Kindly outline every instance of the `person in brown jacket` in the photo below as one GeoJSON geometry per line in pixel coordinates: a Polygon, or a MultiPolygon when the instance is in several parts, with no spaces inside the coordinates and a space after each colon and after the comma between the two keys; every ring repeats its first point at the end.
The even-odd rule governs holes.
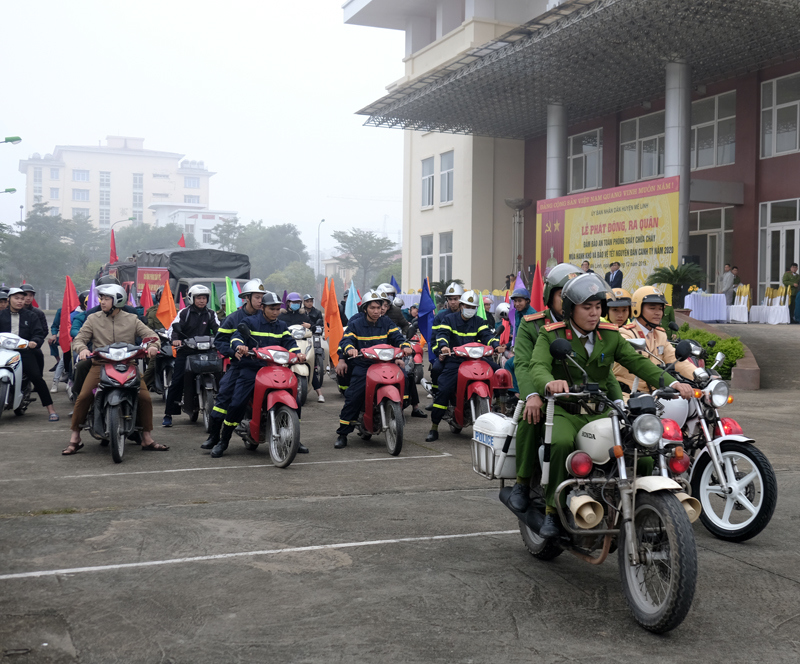
{"type": "MultiPolygon", "coordinates": [[[[138,316],[122,311],[127,299],[125,289],[116,284],[109,284],[98,287],[97,291],[100,302],[101,311],[88,316],[80,331],[73,341],[72,348],[73,357],[83,360],[88,358],[91,352],[87,347],[91,343],[95,348],[118,342],[134,344],[137,337],[142,338],[156,338],[147,348],[148,355],[151,359],[157,354],[160,345],[154,332],[139,320],[138,316]]],[[[99,384],[101,372],[101,364],[94,361],[75,403],[71,425],[72,432],[68,446],[62,451],[62,455],[72,455],[83,447],[80,436],[81,429],[93,398],[93,389],[99,384]]],[[[159,451],[169,450],[168,446],[155,443],[151,434],[153,427],[152,404],[149,392],[143,380],[140,385],[138,408],[138,423],[142,428],[142,450],[159,451]]]]}

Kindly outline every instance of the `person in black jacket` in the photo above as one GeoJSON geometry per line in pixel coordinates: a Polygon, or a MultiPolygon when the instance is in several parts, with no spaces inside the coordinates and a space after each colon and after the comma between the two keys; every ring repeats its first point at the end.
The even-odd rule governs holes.
{"type": "Polygon", "coordinates": [[[9,293],[9,307],[0,311],[0,331],[15,334],[29,342],[27,349],[20,350],[23,372],[31,382],[41,400],[42,405],[48,410],[50,421],[58,421],[59,417],[55,412],[49,390],[43,378],[41,367],[35,354],[45,339],[47,332],[47,328],[42,326],[38,316],[35,312],[25,308],[25,292],[19,288],[10,288],[9,293]]]}
{"type": "Polygon", "coordinates": [[[301,325],[307,329],[311,328],[312,324],[311,320],[302,307],[301,295],[297,292],[292,292],[287,295],[287,308],[286,312],[280,314],[278,320],[285,322],[287,326],[296,325],[301,325]]]}
{"type": "Polygon", "coordinates": [[[305,294],[303,301],[303,305],[304,311],[311,321],[312,326],[323,326],[323,317],[321,312],[314,307],[314,297],[310,294],[305,294]]]}
{"type": "MultiPolygon", "coordinates": [[[[42,328],[45,332],[45,337],[47,337],[47,332],[48,326],[46,316],[42,310],[33,306],[33,302],[36,292],[35,288],[30,284],[22,284],[20,287],[24,294],[24,307],[33,312],[37,317],[42,328]]],[[[34,354],[39,365],[42,373],[44,373],[44,356],[41,347],[37,346],[34,354]]]]}
{"type": "Polygon", "coordinates": [[[167,393],[165,411],[162,427],[172,427],[172,416],[181,413],[180,399],[191,394],[195,376],[190,371],[186,371],[187,357],[196,352],[183,345],[183,341],[198,336],[215,336],[220,326],[216,313],[207,307],[210,291],[207,287],[200,285],[190,287],[186,297],[187,306],[178,313],[170,328],[171,344],[176,347],[176,360],[174,366],[172,380],[167,393]]]}
{"type": "Polygon", "coordinates": [[[347,326],[348,322],[348,318],[345,312],[345,309],[349,291],[345,291],[342,299],[339,304],[339,313],[341,322],[343,327],[347,326]]]}

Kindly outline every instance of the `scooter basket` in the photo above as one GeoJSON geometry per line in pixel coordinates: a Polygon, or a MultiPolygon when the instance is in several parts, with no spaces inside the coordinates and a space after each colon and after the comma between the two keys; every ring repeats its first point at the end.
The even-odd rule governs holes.
{"type": "Polygon", "coordinates": [[[223,359],[216,353],[212,355],[208,354],[196,354],[187,356],[187,370],[195,374],[216,373],[223,373],[223,359]]]}
{"type": "Polygon", "coordinates": [[[512,440],[502,468],[497,465],[507,435],[514,432],[512,419],[496,413],[490,413],[480,416],[473,427],[473,438],[471,442],[473,469],[476,473],[489,480],[500,479],[512,479],[516,477],[515,436],[512,440]]]}

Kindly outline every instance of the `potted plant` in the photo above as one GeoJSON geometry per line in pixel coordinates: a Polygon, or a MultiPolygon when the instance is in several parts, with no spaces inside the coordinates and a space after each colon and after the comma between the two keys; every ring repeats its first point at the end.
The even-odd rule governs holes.
{"type": "Polygon", "coordinates": [[[646,280],[647,285],[656,285],[663,284],[672,286],[672,304],[674,309],[683,309],[686,292],[685,288],[692,284],[705,281],[707,276],[702,268],[698,265],[694,263],[687,263],[676,267],[670,266],[657,267],[646,280]]]}

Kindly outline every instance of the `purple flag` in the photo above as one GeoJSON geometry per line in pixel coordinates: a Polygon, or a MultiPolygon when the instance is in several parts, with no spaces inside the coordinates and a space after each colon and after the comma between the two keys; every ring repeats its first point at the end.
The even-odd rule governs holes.
{"type": "Polygon", "coordinates": [[[99,300],[96,291],[96,284],[94,278],[91,284],[89,296],[88,297],[86,306],[87,310],[95,307],[99,305],[99,300]]]}

